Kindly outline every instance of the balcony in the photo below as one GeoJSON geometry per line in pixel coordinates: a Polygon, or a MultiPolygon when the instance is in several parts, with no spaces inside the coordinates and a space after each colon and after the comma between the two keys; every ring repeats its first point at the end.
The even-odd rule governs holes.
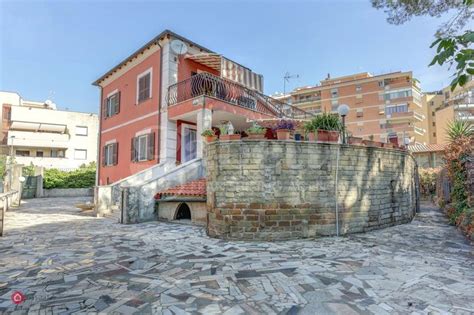
{"type": "Polygon", "coordinates": [[[65,134],[52,133],[46,132],[42,132],[20,131],[10,130],[7,135],[8,139],[7,144],[10,146],[33,147],[40,148],[67,148],[69,141],[69,135],[65,134]]]}
{"type": "Polygon", "coordinates": [[[194,100],[200,97],[205,96],[256,113],[262,114],[269,118],[283,118],[310,119],[313,115],[305,111],[280,101],[256,91],[234,82],[208,73],[200,73],[190,78],[172,85],[168,89],[167,99],[169,108],[190,100],[194,100]]]}
{"type": "Polygon", "coordinates": [[[23,106],[13,106],[11,113],[11,122],[10,129],[20,130],[37,131],[50,132],[65,133],[67,126],[63,124],[57,122],[61,120],[61,116],[58,116],[58,111],[50,110],[46,110],[42,108],[34,108],[23,106]],[[28,121],[25,119],[28,118],[28,121]]]}
{"type": "Polygon", "coordinates": [[[391,121],[401,122],[404,121],[408,121],[406,122],[412,121],[415,119],[421,121],[425,120],[425,116],[415,111],[408,111],[404,112],[396,112],[389,114],[387,114],[387,119],[391,121]]]}

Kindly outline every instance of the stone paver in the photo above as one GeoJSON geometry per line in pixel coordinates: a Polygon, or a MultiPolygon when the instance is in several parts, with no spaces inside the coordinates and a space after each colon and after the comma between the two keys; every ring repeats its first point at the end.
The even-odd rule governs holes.
{"type": "Polygon", "coordinates": [[[454,227],[448,225],[442,214],[433,208],[425,207],[412,223],[348,237],[268,243],[258,242],[229,242],[208,238],[203,228],[186,225],[153,222],[134,225],[119,225],[110,219],[96,218],[80,212],[72,206],[81,199],[76,198],[30,199],[19,209],[6,213],[6,236],[0,239],[0,313],[58,314],[94,312],[122,314],[156,313],[160,314],[297,314],[388,314],[395,313],[432,314],[443,313],[474,314],[474,249],[454,227]],[[9,298],[14,290],[22,291],[28,297],[25,302],[15,307],[9,298]]]}

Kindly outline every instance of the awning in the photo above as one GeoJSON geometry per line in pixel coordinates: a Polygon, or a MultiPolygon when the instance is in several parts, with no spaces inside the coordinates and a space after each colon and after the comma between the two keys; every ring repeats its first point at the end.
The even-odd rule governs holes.
{"type": "Polygon", "coordinates": [[[39,123],[33,122],[16,121],[12,121],[12,123],[10,129],[15,130],[25,130],[34,131],[53,132],[64,133],[66,130],[67,126],[62,124],[39,123]]]}
{"type": "Polygon", "coordinates": [[[221,77],[233,81],[253,90],[263,93],[263,76],[254,72],[248,68],[232,61],[218,54],[212,53],[204,53],[200,54],[187,56],[186,59],[189,59],[206,66],[214,70],[218,71],[221,77]]]}

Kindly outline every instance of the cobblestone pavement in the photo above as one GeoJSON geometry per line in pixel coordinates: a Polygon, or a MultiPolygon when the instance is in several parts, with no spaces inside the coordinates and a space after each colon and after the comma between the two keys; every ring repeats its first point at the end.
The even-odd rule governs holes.
{"type": "Polygon", "coordinates": [[[448,225],[443,216],[433,208],[425,207],[412,223],[382,230],[347,237],[270,243],[254,242],[229,242],[207,238],[203,228],[186,225],[155,222],[135,225],[119,225],[108,219],[99,219],[80,212],[72,205],[82,200],[77,198],[55,198],[26,201],[22,208],[6,213],[6,236],[0,239],[0,313],[95,313],[135,314],[144,313],[181,314],[191,313],[214,314],[330,314],[445,313],[474,314],[474,250],[454,227],[448,225]],[[26,301],[16,307],[9,298],[16,289],[26,294],[26,301]]]}

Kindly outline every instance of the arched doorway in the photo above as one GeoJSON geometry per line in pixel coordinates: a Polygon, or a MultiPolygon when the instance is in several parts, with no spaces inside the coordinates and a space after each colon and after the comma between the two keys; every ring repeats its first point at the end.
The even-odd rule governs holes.
{"type": "Polygon", "coordinates": [[[176,213],[175,220],[182,220],[184,219],[191,220],[191,212],[189,206],[185,203],[181,203],[178,207],[176,213]]]}

